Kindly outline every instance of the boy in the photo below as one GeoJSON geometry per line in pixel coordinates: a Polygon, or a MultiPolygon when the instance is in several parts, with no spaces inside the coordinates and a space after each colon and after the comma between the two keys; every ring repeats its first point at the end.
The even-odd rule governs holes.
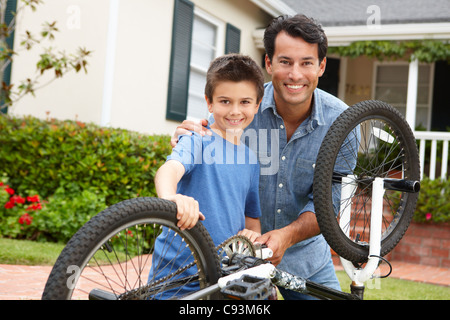
{"type": "MultiPolygon", "coordinates": [[[[256,155],[240,142],[243,131],[252,121],[257,112],[264,93],[264,80],[262,71],[252,59],[246,56],[235,54],[230,54],[215,59],[211,64],[207,74],[207,83],[205,87],[205,97],[209,112],[213,114],[214,122],[211,126],[212,136],[203,137],[196,133],[180,137],[179,142],[166,162],[158,171],[155,177],[155,184],[158,197],[177,203],[178,226],[181,230],[193,228],[200,218],[210,234],[216,246],[237,233],[243,234],[253,240],[260,235],[261,229],[259,219],[261,214],[259,198],[259,167],[256,155]]],[[[156,241],[149,281],[166,276],[181,267],[180,263],[183,259],[178,253],[161,255],[160,251],[167,241],[167,233],[163,232],[156,241]],[[160,271],[155,268],[170,265],[170,271],[160,271]]],[[[171,251],[178,251],[178,242],[170,242],[171,251]]]]}

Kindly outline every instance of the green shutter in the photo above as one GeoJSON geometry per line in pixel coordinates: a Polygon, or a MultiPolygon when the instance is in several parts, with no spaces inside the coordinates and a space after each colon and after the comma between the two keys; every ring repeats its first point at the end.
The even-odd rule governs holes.
{"type": "MultiPolygon", "coordinates": [[[[6,5],[5,18],[5,25],[9,25],[13,18],[17,10],[17,0],[8,0],[6,5]]],[[[2,81],[6,83],[6,85],[10,85],[11,73],[11,68],[12,62],[4,71],[2,81]]],[[[13,49],[14,39],[14,29],[6,40],[7,46],[11,49],[13,49]]],[[[9,108],[1,108],[0,112],[7,113],[8,109],[9,108]]],[[[0,102],[0,106],[3,105],[3,100],[2,98],[0,102]]]]}
{"type": "Polygon", "coordinates": [[[231,53],[239,53],[240,51],[240,33],[241,35],[240,29],[239,29],[232,25],[228,23],[227,22],[226,29],[226,35],[225,52],[226,54],[231,53]]]}
{"type": "Polygon", "coordinates": [[[175,4],[173,20],[172,43],[172,47],[170,63],[169,82],[166,119],[180,121],[182,121],[186,118],[187,110],[189,79],[192,34],[194,15],[194,4],[187,0],[175,0],[175,4]]]}

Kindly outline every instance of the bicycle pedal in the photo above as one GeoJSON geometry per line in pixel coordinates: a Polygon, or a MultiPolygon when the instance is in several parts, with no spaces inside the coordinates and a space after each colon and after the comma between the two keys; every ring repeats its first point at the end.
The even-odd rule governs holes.
{"type": "Polygon", "coordinates": [[[225,287],[221,289],[221,293],[226,297],[231,299],[242,300],[265,300],[271,295],[273,286],[270,280],[268,279],[256,277],[254,276],[244,275],[238,279],[233,280],[228,283],[225,287]]]}

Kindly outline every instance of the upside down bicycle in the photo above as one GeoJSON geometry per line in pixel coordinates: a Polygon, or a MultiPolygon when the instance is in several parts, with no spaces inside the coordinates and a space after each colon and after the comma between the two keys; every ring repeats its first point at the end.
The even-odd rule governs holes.
{"type": "Polygon", "coordinates": [[[330,246],[340,257],[345,270],[352,281],[351,293],[340,292],[278,269],[266,261],[271,249],[255,246],[244,237],[236,236],[216,247],[207,231],[200,222],[191,230],[180,230],[176,225],[176,205],[172,202],[155,198],[137,198],[124,201],[110,207],[95,216],[73,236],[61,253],[50,274],[43,293],[42,299],[93,299],[100,300],[155,299],[267,299],[275,285],[323,299],[363,299],[364,281],[371,278],[385,255],[391,251],[401,239],[409,226],[418,197],[420,174],[417,147],[413,133],[402,115],[388,104],[378,101],[363,101],[347,109],[333,123],[321,145],[316,162],[313,187],[316,216],[321,231],[330,246]],[[165,231],[163,245],[165,249],[177,240],[179,256],[189,256],[185,261],[172,257],[162,264],[153,257],[155,243],[160,233],[165,231]],[[179,296],[185,287],[195,288],[189,295],[179,296]],[[158,277],[159,270],[164,270],[164,276],[158,277]],[[149,278],[149,271],[152,265],[154,270],[149,278]]]}

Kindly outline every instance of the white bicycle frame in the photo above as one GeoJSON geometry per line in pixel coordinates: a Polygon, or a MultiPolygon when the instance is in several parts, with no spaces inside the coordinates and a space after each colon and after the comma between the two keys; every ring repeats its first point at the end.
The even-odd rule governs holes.
{"type": "MultiPolygon", "coordinates": [[[[369,258],[364,268],[356,268],[353,263],[341,257],[340,258],[341,262],[346,273],[355,285],[363,285],[363,283],[372,278],[379,264],[380,259],[382,223],[383,207],[383,197],[385,192],[384,183],[384,179],[376,177],[373,182],[372,191],[371,218],[369,248],[369,258]]],[[[341,196],[342,200],[341,205],[340,227],[348,237],[351,229],[348,227],[351,217],[351,200],[357,188],[356,179],[352,174],[342,178],[342,185],[341,196]]],[[[275,267],[270,264],[265,264],[260,266],[244,270],[219,279],[219,284],[222,289],[229,281],[237,279],[244,275],[249,275],[264,278],[269,278],[273,275],[275,267]]],[[[269,247],[261,250],[261,258],[265,259],[271,256],[272,253],[269,247]]]]}
{"type": "MultiPolygon", "coordinates": [[[[385,192],[384,179],[376,177],[373,182],[372,189],[371,219],[369,247],[369,258],[364,268],[355,267],[353,263],[341,257],[340,258],[341,262],[346,273],[352,281],[352,285],[356,287],[363,287],[364,282],[372,278],[379,264],[380,259],[382,223],[383,205],[383,197],[385,192]]],[[[237,272],[220,278],[216,284],[184,298],[187,300],[193,300],[201,298],[209,294],[226,287],[230,281],[237,280],[244,276],[251,276],[259,278],[270,279],[278,285],[295,291],[308,293],[308,280],[303,278],[291,275],[278,269],[270,263],[266,263],[237,272]]],[[[341,189],[341,199],[347,199],[341,201],[341,208],[340,227],[348,237],[350,231],[348,227],[351,217],[351,200],[356,191],[357,187],[356,180],[352,174],[342,178],[341,189]]],[[[272,251],[268,248],[264,248],[257,251],[257,258],[266,259],[272,256],[272,251]]],[[[325,290],[317,284],[313,284],[319,292],[325,290]]],[[[339,295],[332,295],[330,296],[341,298],[339,295]]]]}
{"type": "MultiPolygon", "coordinates": [[[[372,278],[375,271],[378,267],[380,259],[382,223],[383,207],[383,197],[385,192],[384,185],[384,179],[378,177],[374,179],[372,186],[372,196],[370,229],[369,252],[369,256],[368,261],[364,268],[356,268],[353,263],[341,257],[340,258],[341,264],[354,285],[358,286],[362,286],[364,282],[372,278]]],[[[350,230],[349,225],[351,217],[351,200],[356,190],[357,186],[355,176],[349,175],[342,178],[341,199],[346,199],[341,201],[341,205],[340,226],[344,233],[349,236],[350,230]]]]}

